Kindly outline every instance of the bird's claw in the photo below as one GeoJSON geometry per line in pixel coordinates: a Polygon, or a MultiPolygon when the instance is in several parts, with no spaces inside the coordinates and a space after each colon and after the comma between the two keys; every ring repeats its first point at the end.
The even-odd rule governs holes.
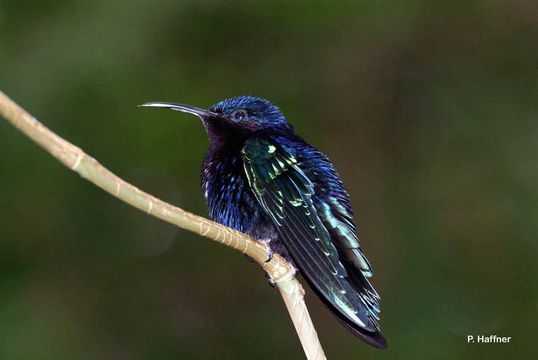
{"type": "Polygon", "coordinates": [[[266,260],[265,259],[265,263],[266,263],[270,262],[273,258],[273,254],[274,254],[273,250],[269,247],[268,254],[268,256],[266,260]]]}
{"type": "Polygon", "coordinates": [[[273,288],[276,288],[277,286],[276,282],[272,279],[268,273],[265,274],[269,285],[273,288]]]}
{"type": "MultiPolygon", "coordinates": [[[[270,262],[273,258],[273,254],[274,254],[273,250],[269,248],[268,257],[263,261],[266,263],[270,262]]],[[[256,261],[256,260],[249,256],[245,254],[245,256],[249,262],[251,262],[255,263],[256,261]]]]}

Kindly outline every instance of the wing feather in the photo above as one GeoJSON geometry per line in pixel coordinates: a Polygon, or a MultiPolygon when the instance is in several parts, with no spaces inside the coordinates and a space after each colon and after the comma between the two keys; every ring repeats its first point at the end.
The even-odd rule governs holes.
{"type": "MultiPolygon", "coordinates": [[[[247,141],[242,151],[243,162],[248,181],[257,199],[276,226],[278,233],[303,275],[322,298],[345,318],[344,322],[348,327],[353,324],[369,332],[369,337],[379,329],[372,309],[378,309],[377,303],[368,296],[353,287],[350,275],[340,259],[341,253],[349,253],[349,259],[358,259],[355,266],[366,269],[370,267],[355,252],[363,257],[359,249],[351,217],[344,211],[326,209],[321,204],[323,215],[319,217],[319,211],[313,202],[314,185],[301,169],[293,152],[268,139],[256,137],[247,141]],[[332,233],[336,234],[338,239],[334,243],[332,233]],[[328,218],[333,222],[322,221],[328,218]],[[346,226],[340,228],[341,223],[346,226]]],[[[361,278],[355,280],[369,284],[366,279],[359,274],[361,278]]]]}

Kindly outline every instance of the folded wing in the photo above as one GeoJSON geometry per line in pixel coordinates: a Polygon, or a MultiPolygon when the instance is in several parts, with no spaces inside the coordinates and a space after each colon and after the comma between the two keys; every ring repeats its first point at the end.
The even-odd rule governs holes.
{"type": "Polygon", "coordinates": [[[280,237],[305,278],[322,299],[339,315],[339,319],[356,335],[375,346],[384,347],[385,341],[378,332],[379,328],[377,323],[379,308],[377,304],[377,295],[365,277],[371,275],[370,266],[360,251],[352,223],[345,211],[334,204],[327,203],[319,200],[314,203],[314,185],[301,168],[294,151],[266,138],[253,138],[247,141],[242,151],[244,167],[250,186],[259,202],[273,221],[280,237]]]}

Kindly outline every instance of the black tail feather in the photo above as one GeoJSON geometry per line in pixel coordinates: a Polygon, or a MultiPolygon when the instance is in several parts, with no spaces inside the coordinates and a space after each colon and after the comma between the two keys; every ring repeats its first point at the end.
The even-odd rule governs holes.
{"type": "Polygon", "coordinates": [[[385,339],[380,332],[369,332],[365,330],[360,328],[356,325],[348,320],[346,317],[341,315],[338,311],[331,309],[331,310],[336,316],[340,323],[349,331],[355,336],[359,338],[369,344],[377,348],[386,349],[388,345],[385,339]]]}
{"type": "Polygon", "coordinates": [[[386,349],[388,345],[385,339],[380,332],[373,332],[367,331],[361,328],[357,325],[352,322],[329,302],[325,297],[325,295],[319,292],[311,283],[307,276],[303,276],[311,288],[318,296],[329,309],[336,317],[339,322],[350,332],[355,336],[370,345],[380,349],[386,349]]]}

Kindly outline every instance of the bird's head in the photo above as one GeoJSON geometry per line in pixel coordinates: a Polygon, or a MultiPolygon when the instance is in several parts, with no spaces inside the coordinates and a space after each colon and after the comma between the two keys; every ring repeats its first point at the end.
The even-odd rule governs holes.
{"type": "Polygon", "coordinates": [[[224,139],[231,139],[240,136],[247,136],[259,131],[272,132],[293,132],[293,128],[286,120],[279,108],[267,100],[261,98],[249,96],[241,96],[224,100],[212,106],[208,110],[187,105],[175,103],[155,102],[143,104],[141,106],[166,108],[191,114],[199,117],[202,121],[212,141],[221,141],[224,139]]]}

